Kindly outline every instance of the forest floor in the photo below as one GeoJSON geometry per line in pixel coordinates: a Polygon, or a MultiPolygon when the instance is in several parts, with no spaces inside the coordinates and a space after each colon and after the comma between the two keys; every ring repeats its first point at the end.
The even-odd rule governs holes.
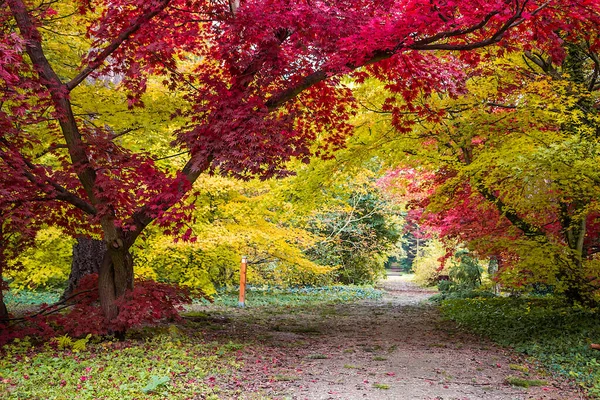
{"type": "Polygon", "coordinates": [[[238,355],[244,366],[232,375],[218,375],[210,379],[221,391],[219,398],[244,399],[399,399],[458,399],[462,400],[489,399],[585,399],[585,395],[574,385],[546,374],[512,351],[499,347],[484,339],[461,332],[451,323],[442,319],[436,306],[425,301],[434,293],[418,287],[401,276],[391,276],[379,286],[386,292],[381,299],[345,304],[314,305],[270,308],[266,307],[216,310],[210,307],[197,310],[208,312],[210,317],[196,321],[206,340],[231,341],[245,345],[238,355]],[[538,380],[540,385],[527,388],[510,385],[515,379],[538,380]]]}

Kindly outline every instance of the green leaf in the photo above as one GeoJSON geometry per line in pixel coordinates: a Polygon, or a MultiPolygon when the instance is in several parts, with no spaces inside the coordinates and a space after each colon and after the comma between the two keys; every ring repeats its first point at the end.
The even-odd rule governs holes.
{"type": "Polygon", "coordinates": [[[154,375],[150,377],[150,381],[148,383],[142,390],[143,393],[147,394],[154,391],[158,388],[165,385],[170,381],[170,377],[166,376],[156,376],[154,375]]]}

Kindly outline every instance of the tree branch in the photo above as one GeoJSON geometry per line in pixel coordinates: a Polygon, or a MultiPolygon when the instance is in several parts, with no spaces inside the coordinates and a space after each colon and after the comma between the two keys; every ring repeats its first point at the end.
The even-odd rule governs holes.
{"type": "MultiPolygon", "coordinates": [[[[402,49],[421,50],[473,50],[499,42],[504,34],[510,29],[523,21],[522,16],[526,2],[517,10],[513,16],[509,19],[488,38],[480,41],[468,44],[434,43],[441,40],[448,39],[459,36],[463,36],[484,28],[499,12],[495,11],[488,14],[478,23],[468,28],[447,31],[441,32],[430,37],[421,39],[409,45],[405,45],[402,41],[394,49],[383,49],[377,50],[372,53],[371,57],[360,64],[346,64],[347,69],[354,70],[390,58],[399,53],[402,49]]],[[[332,71],[322,70],[318,70],[307,76],[303,79],[295,86],[272,96],[269,99],[265,104],[269,111],[273,111],[289,101],[295,98],[303,91],[320,82],[325,80],[331,75],[332,71]]],[[[537,13],[546,7],[547,3],[545,3],[531,14],[537,13]]]]}
{"type": "MultiPolygon", "coordinates": [[[[14,165],[6,158],[2,157],[10,168],[14,170],[18,173],[22,173],[28,180],[40,188],[44,192],[54,197],[45,200],[59,200],[67,202],[88,214],[92,215],[96,215],[97,211],[94,206],[80,198],[80,197],[69,191],[61,185],[49,177],[42,177],[43,181],[54,189],[54,193],[48,193],[38,179],[33,173],[26,170],[22,170],[14,165]]],[[[26,167],[31,170],[35,170],[36,166],[19,153],[19,156],[26,167]]],[[[4,138],[0,138],[0,142],[4,143],[7,147],[9,145],[8,141],[4,138]]]]}
{"type": "Polygon", "coordinates": [[[479,193],[487,200],[494,204],[500,213],[508,219],[511,224],[523,232],[525,236],[532,238],[533,237],[542,238],[546,239],[546,235],[539,227],[535,226],[524,220],[516,213],[516,211],[506,204],[481,183],[476,183],[474,186],[479,193]]]}
{"type": "Polygon", "coordinates": [[[126,40],[154,17],[164,10],[169,4],[171,0],[161,0],[155,7],[151,8],[148,12],[141,15],[128,27],[121,32],[118,37],[114,40],[80,72],[69,82],[66,84],[66,88],[70,91],[72,90],[94,71],[113,53],[120,47],[122,43],[126,40]]]}

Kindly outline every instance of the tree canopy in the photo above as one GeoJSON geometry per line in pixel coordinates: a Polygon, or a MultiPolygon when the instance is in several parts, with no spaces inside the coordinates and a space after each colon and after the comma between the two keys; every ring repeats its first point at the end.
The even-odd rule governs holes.
{"type": "MultiPolygon", "coordinates": [[[[453,100],[467,91],[470,77],[485,74],[479,63],[517,49],[543,52],[545,64],[562,62],[569,53],[563,42],[586,42],[592,52],[599,46],[593,31],[600,21],[598,0],[541,1],[517,0],[459,2],[447,0],[362,1],[210,0],[47,1],[6,0],[0,4],[0,78],[2,82],[0,118],[0,208],[2,212],[2,236],[15,232],[30,237],[42,224],[58,225],[69,232],[101,235],[108,248],[99,276],[99,295],[105,317],[111,322],[119,316],[118,300],[133,289],[133,265],[129,251],[150,223],[190,238],[193,202],[181,200],[197,193],[194,184],[204,172],[227,174],[239,178],[288,176],[287,162],[295,158],[306,163],[311,155],[330,156],[332,151],[343,147],[354,129],[350,119],[358,111],[353,87],[373,77],[383,83],[388,93],[381,108],[391,115],[393,128],[406,133],[415,123],[405,117],[410,112],[434,123],[447,113],[443,110],[432,113],[417,100],[437,92],[453,100]],[[184,162],[161,163],[156,153],[167,149],[185,158],[184,162]],[[166,92],[161,102],[153,103],[153,94],[166,92]],[[139,140],[128,140],[133,133],[139,140]]],[[[3,240],[3,252],[12,250],[3,240]]]]}

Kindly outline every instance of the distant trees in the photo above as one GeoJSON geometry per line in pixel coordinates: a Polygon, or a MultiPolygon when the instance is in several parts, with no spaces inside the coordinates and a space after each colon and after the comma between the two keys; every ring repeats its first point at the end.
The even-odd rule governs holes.
{"type": "Polygon", "coordinates": [[[396,136],[398,148],[406,152],[411,160],[388,178],[406,189],[401,195],[410,202],[413,216],[421,226],[439,235],[449,243],[463,242],[482,257],[492,257],[500,261],[499,277],[503,283],[518,287],[537,282],[550,284],[574,301],[595,304],[600,286],[599,243],[600,181],[596,164],[599,160],[600,108],[599,76],[600,65],[593,40],[581,40],[564,44],[565,59],[555,60],[542,51],[525,50],[519,55],[513,55],[482,65],[482,74],[466,79],[468,92],[455,98],[441,94],[422,98],[422,106],[428,112],[441,114],[439,121],[426,121],[416,116],[414,130],[396,136]],[[419,177],[411,184],[406,182],[408,176],[419,177]],[[429,160],[418,166],[419,160],[429,160]]]}

